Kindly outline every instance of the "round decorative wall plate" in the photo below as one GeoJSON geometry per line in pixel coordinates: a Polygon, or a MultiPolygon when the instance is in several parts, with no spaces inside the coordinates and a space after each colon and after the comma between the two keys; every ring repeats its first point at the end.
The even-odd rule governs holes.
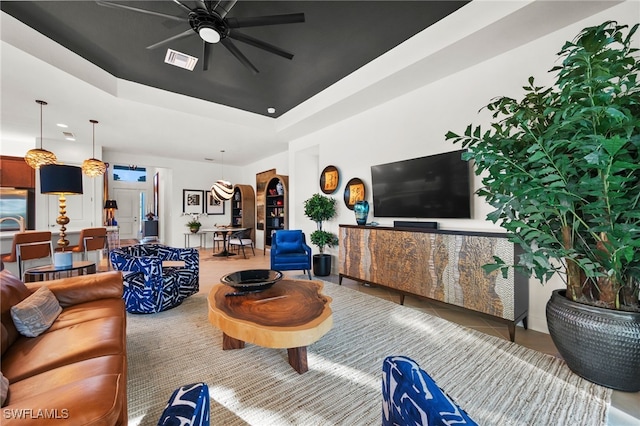
{"type": "Polygon", "coordinates": [[[335,192],[339,185],[339,173],[338,169],[334,166],[330,165],[330,166],[325,167],[321,174],[320,179],[320,188],[323,193],[327,194],[331,194],[335,192]]]}
{"type": "Polygon", "coordinates": [[[344,201],[346,205],[349,209],[353,210],[355,205],[357,201],[365,200],[366,196],[365,187],[364,183],[358,178],[352,178],[346,185],[344,192],[344,201]]]}

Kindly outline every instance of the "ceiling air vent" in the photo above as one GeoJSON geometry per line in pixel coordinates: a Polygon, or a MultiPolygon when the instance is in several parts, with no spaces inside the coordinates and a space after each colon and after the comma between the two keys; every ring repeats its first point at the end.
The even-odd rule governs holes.
{"type": "Polygon", "coordinates": [[[193,71],[194,68],[198,60],[198,58],[170,49],[167,49],[167,53],[165,57],[165,63],[167,63],[175,66],[193,71]]]}
{"type": "Polygon", "coordinates": [[[75,141],[75,135],[73,133],[64,131],[66,132],[62,132],[66,140],[75,141]]]}

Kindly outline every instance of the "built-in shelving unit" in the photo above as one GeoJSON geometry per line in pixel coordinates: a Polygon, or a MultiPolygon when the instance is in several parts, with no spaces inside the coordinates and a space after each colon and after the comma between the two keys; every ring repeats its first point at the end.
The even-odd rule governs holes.
{"type": "Polygon", "coordinates": [[[284,229],[288,229],[288,176],[279,175],[275,175],[267,182],[266,189],[265,224],[264,249],[266,253],[266,248],[271,246],[272,236],[277,230],[284,229]]]}
{"type": "Polygon", "coordinates": [[[231,226],[236,227],[251,228],[251,239],[255,242],[255,191],[251,185],[236,184],[234,187],[234,193],[230,201],[231,207],[231,226]]]}

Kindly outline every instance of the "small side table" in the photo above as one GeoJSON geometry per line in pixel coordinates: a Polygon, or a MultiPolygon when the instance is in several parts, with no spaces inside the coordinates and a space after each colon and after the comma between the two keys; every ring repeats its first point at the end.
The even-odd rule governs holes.
{"type": "Polygon", "coordinates": [[[24,274],[24,282],[38,282],[61,278],[61,273],[66,273],[66,277],[71,276],[75,273],[78,275],[96,274],[96,265],[94,262],[86,261],[74,261],[71,267],[61,268],[56,268],[54,264],[27,269],[24,274]]]}

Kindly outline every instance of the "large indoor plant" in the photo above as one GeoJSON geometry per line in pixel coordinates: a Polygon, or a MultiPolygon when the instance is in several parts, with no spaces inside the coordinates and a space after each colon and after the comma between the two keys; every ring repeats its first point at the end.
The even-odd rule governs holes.
{"type": "MultiPolygon", "coordinates": [[[[632,40],[638,28],[637,24],[630,29],[615,22],[606,22],[599,26],[586,28],[572,41],[566,43],[558,54],[562,62],[551,70],[557,76],[552,87],[540,87],[529,77],[522,100],[505,97],[496,98],[487,107],[493,118],[489,130],[483,131],[480,126],[469,125],[463,135],[448,132],[446,137],[468,149],[465,158],[474,160],[476,173],[482,176],[483,187],[478,191],[495,210],[488,215],[489,219],[506,229],[512,241],[522,246],[524,251],[516,265],[508,265],[496,257],[496,264],[485,266],[488,271],[513,267],[544,282],[558,273],[566,283],[565,300],[592,313],[597,324],[592,329],[561,331],[562,338],[555,333],[563,324],[557,325],[556,301],[559,295],[555,293],[547,306],[547,316],[551,335],[570,368],[592,381],[623,390],[640,390],[640,344],[638,296],[640,281],[640,86],[637,80],[640,64],[632,40]],[[613,325],[602,319],[618,311],[626,331],[615,342],[613,325]],[[618,359],[592,349],[598,345],[613,347],[618,359]],[[578,346],[579,354],[564,353],[564,346],[578,346]],[[627,346],[637,346],[635,355],[626,352],[627,346]],[[588,372],[578,371],[586,365],[596,371],[588,372]],[[609,380],[626,382],[619,386],[609,380]],[[621,379],[620,374],[633,377],[621,379]]],[[[583,311],[575,322],[583,323],[583,311]]]]}
{"type": "Polygon", "coordinates": [[[330,232],[323,230],[323,221],[328,220],[335,216],[336,212],[336,199],[316,193],[310,198],[304,201],[304,205],[305,215],[316,223],[317,229],[310,234],[311,243],[317,246],[320,253],[313,255],[313,267],[314,275],[323,276],[329,275],[331,271],[331,255],[324,253],[324,247],[333,247],[338,243],[338,239],[336,235],[330,232]]]}

